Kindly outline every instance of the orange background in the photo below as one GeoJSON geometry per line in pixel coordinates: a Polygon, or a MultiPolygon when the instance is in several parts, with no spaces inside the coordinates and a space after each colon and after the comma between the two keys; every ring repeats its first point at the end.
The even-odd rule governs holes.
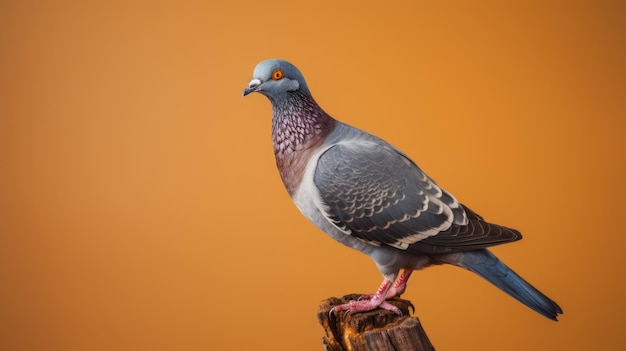
{"type": "Polygon", "coordinates": [[[67,2],[1,1],[0,12],[0,350],[322,350],[316,312],[319,301],[330,296],[372,292],[382,280],[371,260],[332,242],[299,215],[284,190],[275,169],[270,138],[270,103],[260,95],[240,97],[258,60],[274,57],[287,58],[302,69],[317,100],[333,116],[376,134],[401,148],[456,197],[490,220],[522,230],[525,240],[493,250],[508,264],[561,305],[566,313],[557,324],[541,317],[472,274],[453,267],[436,267],[414,274],[405,297],[412,300],[433,344],[440,350],[621,350],[626,349],[623,215],[625,147],[625,9],[622,1],[452,2],[435,1],[371,2],[224,1],[220,4],[193,2],[67,2]]]}

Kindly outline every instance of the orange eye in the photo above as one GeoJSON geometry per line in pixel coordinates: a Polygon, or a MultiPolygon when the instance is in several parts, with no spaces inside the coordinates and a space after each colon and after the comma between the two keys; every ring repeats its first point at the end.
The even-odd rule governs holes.
{"type": "Polygon", "coordinates": [[[284,75],[283,71],[279,69],[275,69],[272,74],[271,78],[274,80],[279,80],[283,78],[284,76],[284,75]]]}

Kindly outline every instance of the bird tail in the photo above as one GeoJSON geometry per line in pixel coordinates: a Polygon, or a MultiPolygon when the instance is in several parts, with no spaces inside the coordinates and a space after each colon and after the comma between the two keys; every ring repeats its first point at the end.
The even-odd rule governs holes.
{"type": "Polygon", "coordinates": [[[487,249],[464,251],[462,261],[457,263],[460,266],[474,272],[533,310],[550,319],[557,321],[557,315],[563,313],[562,309],[556,303],[527,282],[508,267],[487,249]]]}

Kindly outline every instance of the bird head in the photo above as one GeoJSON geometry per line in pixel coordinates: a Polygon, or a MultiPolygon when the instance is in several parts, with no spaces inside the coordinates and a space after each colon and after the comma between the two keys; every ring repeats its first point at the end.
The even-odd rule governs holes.
{"type": "Polygon", "coordinates": [[[288,94],[299,90],[308,95],[310,94],[303,76],[299,70],[292,64],[286,61],[277,59],[271,59],[260,62],[253,71],[253,78],[243,93],[243,97],[254,92],[259,92],[266,96],[271,100],[275,101],[280,99],[288,94]]]}

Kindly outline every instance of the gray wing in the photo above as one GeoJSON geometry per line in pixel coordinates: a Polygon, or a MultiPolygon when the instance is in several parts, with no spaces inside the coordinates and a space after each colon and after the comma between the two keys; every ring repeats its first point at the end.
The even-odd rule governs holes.
{"type": "Polygon", "coordinates": [[[463,206],[451,195],[441,188],[410,160],[388,144],[369,141],[353,141],[334,145],[320,155],[314,175],[314,183],[325,206],[324,211],[329,220],[349,234],[377,245],[384,244],[408,251],[430,254],[477,249],[520,239],[522,235],[515,230],[488,223],[475,213],[463,206]]]}

